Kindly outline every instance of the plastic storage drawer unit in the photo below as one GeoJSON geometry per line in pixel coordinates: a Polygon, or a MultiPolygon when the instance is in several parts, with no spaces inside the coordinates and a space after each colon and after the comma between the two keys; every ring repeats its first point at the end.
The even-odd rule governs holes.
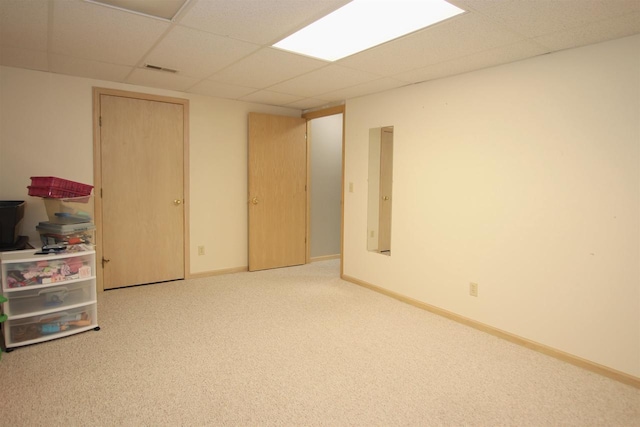
{"type": "Polygon", "coordinates": [[[1,324],[7,353],[15,347],[33,344],[90,330],[99,330],[97,319],[97,305],[95,252],[91,247],[84,245],[76,245],[61,252],[43,255],[33,250],[5,251],[0,253],[2,292],[6,299],[0,306],[7,319],[1,324]]]}

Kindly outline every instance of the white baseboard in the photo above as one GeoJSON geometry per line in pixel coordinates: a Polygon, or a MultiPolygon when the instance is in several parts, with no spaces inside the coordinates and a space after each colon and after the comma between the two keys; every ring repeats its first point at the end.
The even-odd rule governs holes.
{"type": "Polygon", "coordinates": [[[340,254],[336,254],[334,255],[327,255],[323,256],[313,257],[310,258],[310,262],[326,261],[327,260],[338,259],[342,256],[340,254]]]}
{"type": "Polygon", "coordinates": [[[388,296],[393,298],[476,329],[555,358],[579,367],[640,389],[640,378],[596,363],[562,351],[527,339],[459,315],[437,307],[394,292],[352,277],[343,274],[342,279],[388,296]]]}

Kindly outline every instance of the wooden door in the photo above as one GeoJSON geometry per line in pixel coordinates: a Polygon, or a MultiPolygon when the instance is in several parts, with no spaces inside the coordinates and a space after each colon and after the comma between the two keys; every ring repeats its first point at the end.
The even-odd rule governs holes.
{"type": "Polygon", "coordinates": [[[378,234],[379,238],[378,249],[381,252],[389,252],[391,248],[391,225],[392,203],[392,190],[393,160],[393,127],[386,127],[381,129],[380,160],[380,193],[379,208],[379,229],[378,234]]]}
{"type": "Polygon", "coordinates": [[[184,278],[184,177],[184,105],[136,98],[100,94],[100,128],[101,208],[103,275],[103,287],[107,289],[179,279],[184,278]]]}
{"type": "Polygon", "coordinates": [[[304,264],[306,255],[306,186],[307,174],[306,119],[250,113],[249,118],[248,188],[249,202],[249,270],[251,271],[304,264]]]}

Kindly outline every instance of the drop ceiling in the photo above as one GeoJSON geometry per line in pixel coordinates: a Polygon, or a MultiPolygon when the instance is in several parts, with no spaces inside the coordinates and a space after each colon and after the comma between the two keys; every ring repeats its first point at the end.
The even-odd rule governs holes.
{"type": "Polygon", "coordinates": [[[189,0],[173,20],[161,20],[81,0],[0,0],[0,65],[112,81],[306,110],[341,103],[346,99],[520,60],[539,55],[640,33],[640,0],[449,0],[467,12],[444,22],[332,63],[274,49],[270,45],[345,4],[349,0],[189,0]],[[178,71],[167,72],[145,68],[146,64],[178,71]]]}

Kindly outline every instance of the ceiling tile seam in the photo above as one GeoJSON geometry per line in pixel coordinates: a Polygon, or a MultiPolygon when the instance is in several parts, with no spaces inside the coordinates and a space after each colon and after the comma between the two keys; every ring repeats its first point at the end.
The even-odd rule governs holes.
{"type": "MultiPolygon", "coordinates": [[[[591,21],[587,24],[583,24],[578,26],[574,28],[568,28],[565,30],[570,30],[581,27],[585,27],[591,25],[607,21],[611,21],[616,20],[627,17],[629,15],[633,15],[640,14],[640,10],[636,11],[635,11],[628,13],[621,14],[597,20],[591,21]]],[[[555,34],[559,32],[554,32],[552,33],[547,33],[550,34],[555,34]]]]}
{"type": "MultiPolygon", "coordinates": [[[[206,77],[202,79],[202,81],[206,80],[213,81],[217,83],[225,84],[224,82],[218,81],[212,78],[217,74],[233,66],[255,54],[267,48],[267,46],[262,45],[258,45],[254,43],[253,44],[261,47],[256,50],[251,52],[246,55],[219,69],[215,71],[206,77]]],[[[246,88],[252,88],[251,86],[246,88]]],[[[238,39],[233,39],[236,40],[238,39]]]]}
{"type": "MultiPolygon", "coordinates": [[[[534,37],[521,33],[518,29],[513,27],[501,19],[497,18],[493,15],[489,13],[495,6],[493,6],[481,11],[477,11],[476,13],[481,16],[490,24],[492,28],[498,28],[511,34],[519,37],[523,41],[527,40],[535,43],[534,37]]],[[[536,43],[540,46],[546,48],[544,49],[549,49],[549,47],[536,43]]]]}
{"type": "MultiPolygon", "coordinates": [[[[309,74],[326,68],[335,64],[327,63],[321,67],[305,72],[283,80],[279,82],[266,86],[259,90],[267,90],[272,92],[279,93],[285,95],[296,96],[300,96],[299,94],[284,92],[276,90],[272,90],[273,87],[287,82],[295,79],[300,78],[309,74]]],[[[346,66],[342,68],[347,68],[346,66]]],[[[361,70],[356,70],[359,71],[361,70]]]]}
{"type": "MultiPolygon", "coordinates": [[[[237,100],[245,96],[248,96],[259,92],[264,89],[262,89],[244,86],[235,85],[219,82],[214,81],[206,79],[202,79],[193,85],[184,90],[185,92],[194,93],[199,93],[198,91],[193,89],[198,85],[207,81],[216,83],[230,87],[244,88],[248,89],[252,89],[252,92],[243,95],[226,97],[224,98],[229,99],[233,99],[237,100]]],[[[208,96],[213,96],[212,94],[208,96]]],[[[219,97],[221,96],[216,96],[219,97]]]]}
{"type": "Polygon", "coordinates": [[[69,58],[83,61],[87,61],[93,63],[109,65],[113,65],[130,68],[132,71],[136,69],[136,66],[129,64],[124,64],[116,62],[108,62],[97,60],[76,56],[52,52],[48,51],[50,52],[46,52],[48,57],[57,56],[65,58],[69,58]]]}
{"type": "MultiPolygon", "coordinates": [[[[217,83],[225,84],[225,83],[215,79],[215,75],[233,66],[255,54],[256,54],[263,50],[268,50],[273,46],[267,45],[262,45],[260,49],[254,51],[226,66],[216,71],[203,80],[208,80],[213,81],[217,83]]],[[[334,64],[334,63],[326,61],[320,59],[319,61],[326,63],[323,66],[316,68],[302,74],[298,74],[292,77],[288,78],[275,82],[270,85],[263,88],[259,88],[258,90],[263,90],[285,82],[302,76],[315,71],[320,70],[334,64]]],[[[306,56],[297,54],[292,52],[288,52],[290,54],[306,58],[309,58],[306,56]]],[[[254,88],[250,86],[246,88],[254,88]]]]}
{"type": "MultiPolygon", "coordinates": [[[[147,52],[143,54],[140,60],[135,64],[130,72],[125,77],[123,81],[128,81],[132,76],[136,69],[143,69],[146,60],[153,51],[167,36],[177,25],[174,21],[169,21],[168,23],[169,25],[165,31],[161,34],[147,51],[147,52]]],[[[153,64],[159,66],[164,67],[164,64],[153,64]]],[[[153,19],[152,17],[148,19],[153,19]]]]}
{"type": "MultiPolygon", "coordinates": [[[[333,65],[341,66],[339,67],[345,68],[362,73],[365,73],[374,75],[378,77],[379,78],[383,78],[388,77],[392,78],[394,77],[390,74],[386,74],[386,73],[382,74],[369,70],[366,71],[362,69],[340,63],[336,63],[333,65]]],[[[400,79],[396,79],[401,81],[405,81],[407,80],[400,79]]],[[[396,73],[399,74],[401,73],[396,73]]]]}
{"type": "Polygon", "coordinates": [[[101,1],[102,0],[82,0],[86,2],[93,4],[97,6],[104,7],[127,13],[149,18],[165,22],[172,22],[172,18],[167,18],[140,11],[133,8],[128,8],[123,6],[101,1]]]}
{"type": "Polygon", "coordinates": [[[197,1],[198,0],[186,0],[186,2],[180,9],[176,14],[171,21],[173,23],[179,25],[184,18],[194,6],[197,1]]]}
{"type": "Polygon", "coordinates": [[[197,85],[207,82],[211,82],[231,87],[236,87],[241,88],[252,89],[254,93],[263,89],[250,86],[246,86],[231,84],[213,79],[212,76],[223,70],[228,67],[225,67],[219,70],[218,70],[209,76],[204,78],[199,79],[192,85],[186,88],[185,91],[189,92],[193,90],[197,85]]]}
{"type": "MultiPolygon", "coordinates": [[[[500,45],[486,49],[474,52],[464,55],[433,63],[426,66],[415,68],[397,73],[387,76],[396,80],[406,82],[407,80],[401,78],[400,76],[412,71],[416,71],[425,70],[436,66],[443,65],[468,58],[495,50],[500,49],[519,44],[525,41],[532,43],[546,51],[534,56],[533,57],[547,54],[553,52],[553,49],[536,42],[532,39],[524,39],[517,41],[500,45]]],[[[410,81],[409,84],[417,84],[423,81],[417,82],[410,81]]],[[[434,80],[432,78],[424,81],[434,80]]],[[[517,60],[509,62],[517,62],[517,60]]]]}
{"type": "Polygon", "coordinates": [[[201,27],[197,27],[188,25],[177,20],[173,23],[179,26],[192,31],[196,31],[215,36],[229,39],[246,43],[250,43],[256,45],[262,46],[264,45],[252,41],[234,37],[229,34],[203,29],[201,27]]]}
{"type": "MultiPolygon", "coordinates": [[[[263,45],[223,35],[217,34],[180,24],[176,24],[176,25],[190,30],[197,31],[209,34],[212,34],[216,36],[226,38],[231,40],[238,41],[256,46],[259,46],[258,49],[252,51],[229,64],[215,71],[209,75],[199,80],[201,81],[208,80],[215,81],[211,77],[220,72],[259,52],[264,49],[270,46],[263,45]]],[[[145,56],[146,58],[151,52],[150,50],[145,56]]],[[[164,38],[165,34],[161,37],[164,38]]],[[[219,83],[223,83],[218,81],[217,81],[219,83]]]]}
{"type": "MultiPolygon", "coordinates": [[[[387,79],[389,78],[406,84],[401,85],[395,88],[398,88],[414,84],[413,82],[408,82],[404,80],[399,79],[388,76],[381,76],[380,78],[353,85],[347,86],[342,88],[324,92],[320,94],[314,95],[314,98],[324,100],[329,100],[327,98],[323,98],[324,95],[327,95],[332,93],[350,89],[356,88],[381,80],[387,79]]],[[[370,93],[378,93],[392,89],[382,89],[375,92],[370,93]]]]}
{"type": "MultiPolygon", "coordinates": [[[[626,16],[625,14],[616,15],[613,17],[604,18],[590,21],[586,23],[571,25],[557,31],[546,32],[533,36],[521,33],[517,27],[513,27],[507,22],[500,18],[496,17],[490,13],[495,6],[477,12],[488,20],[491,24],[493,26],[499,27],[512,33],[517,34],[524,38],[536,43],[536,39],[552,35],[560,34],[569,31],[573,31],[581,28],[585,28],[596,23],[620,18],[626,16]]],[[[544,46],[545,48],[550,49],[549,47],[538,43],[540,46],[544,46]]],[[[550,52],[554,50],[551,48],[550,52]]]]}
{"type": "MultiPolygon", "coordinates": [[[[271,90],[273,87],[289,81],[303,77],[307,75],[321,70],[331,66],[334,66],[347,69],[361,73],[371,74],[379,78],[377,79],[383,78],[388,76],[379,74],[350,67],[332,62],[334,63],[328,63],[322,67],[314,69],[304,73],[296,75],[292,77],[265,87],[261,90],[270,90],[270,91],[288,95],[297,96],[301,96],[293,93],[284,92],[276,90],[271,90]]],[[[376,80],[378,80],[375,78],[358,84],[362,84],[376,80]]],[[[355,85],[349,85],[342,88],[336,89],[334,90],[341,90],[355,85]]],[[[333,91],[323,92],[324,93],[329,93],[333,91]]]]}
{"type": "Polygon", "coordinates": [[[250,96],[259,92],[269,92],[278,95],[297,97],[298,99],[291,102],[296,102],[308,97],[298,94],[293,94],[281,92],[273,90],[265,89],[260,89],[250,94],[246,94],[239,97],[238,99],[242,99],[250,96]]]}
{"type": "Polygon", "coordinates": [[[291,31],[288,31],[264,43],[257,43],[253,40],[249,40],[244,38],[236,37],[230,34],[225,34],[182,23],[182,21],[185,17],[189,9],[193,8],[197,0],[187,0],[190,6],[186,8],[184,12],[180,12],[174,21],[174,23],[191,30],[195,30],[234,40],[261,46],[262,47],[272,47],[276,43],[332,12],[337,9],[329,7],[318,13],[307,20],[298,28],[291,31]]]}
{"type": "Polygon", "coordinates": [[[176,23],[185,16],[188,12],[193,6],[197,0],[185,0],[185,2],[176,13],[170,21],[173,23],[176,23]]]}
{"type": "MultiPolygon", "coordinates": [[[[613,21],[621,19],[627,17],[629,14],[616,15],[616,16],[603,19],[599,20],[591,21],[589,23],[563,29],[558,31],[550,32],[532,37],[531,41],[538,43],[540,45],[544,45],[538,40],[546,37],[553,36],[572,31],[582,28],[587,29],[591,26],[596,24],[603,23],[609,21],[613,21]]],[[[633,12],[632,14],[640,14],[639,12],[633,12]]],[[[554,49],[551,51],[558,51],[558,49],[554,49]]],[[[639,32],[634,32],[635,35],[639,32]]],[[[562,50],[567,50],[563,48],[562,50]]]]}

